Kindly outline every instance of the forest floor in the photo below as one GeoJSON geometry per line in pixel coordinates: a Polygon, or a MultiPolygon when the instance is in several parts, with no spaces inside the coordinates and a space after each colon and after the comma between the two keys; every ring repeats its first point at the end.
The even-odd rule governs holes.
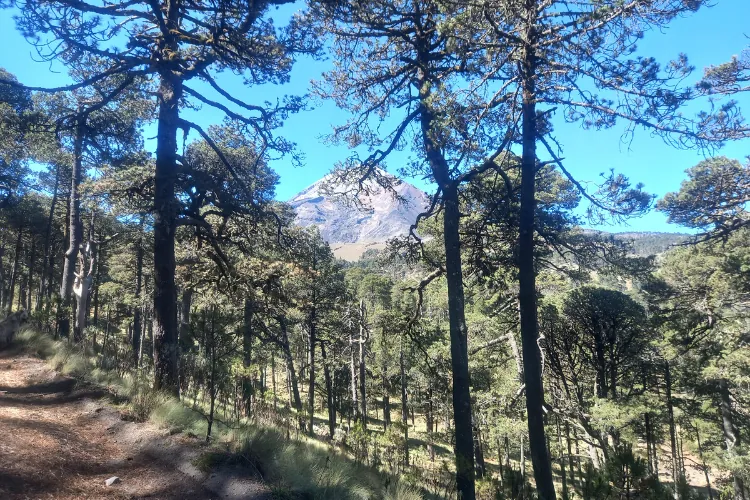
{"type": "Polygon", "coordinates": [[[170,436],[168,431],[149,423],[134,423],[114,408],[110,393],[56,373],[44,361],[18,352],[4,351],[0,353],[0,499],[48,498],[61,499],[95,498],[120,499],[214,499],[225,498],[270,499],[271,495],[263,485],[249,478],[239,470],[228,469],[205,472],[194,465],[205,449],[203,440],[182,435],[170,436]],[[106,479],[117,476],[121,481],[111,486],[105,485],[106,479]]]}

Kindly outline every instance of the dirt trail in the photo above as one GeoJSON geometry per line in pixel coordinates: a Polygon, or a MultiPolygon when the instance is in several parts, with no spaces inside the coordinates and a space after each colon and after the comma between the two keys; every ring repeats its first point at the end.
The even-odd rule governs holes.
{"type": "Polygon", "coordinates": [[[77,384],[75,380],[58,375],[42,361],[22,354],[0,352],[0,499],[71,499],[86,498],[129,499],[142,498],[165,499],[268,498],[262,485],[240,478],[230,470],[207,475],[192,466],[192,461],[200,452],[199,440],[178,436],[169,437],[167,432],[150,425],[123,421],[119,413],[106,404],[104,391],[77,384]],[[121,483],[107,487],[104,481],[113,476],[120,477],[121,483]]]}

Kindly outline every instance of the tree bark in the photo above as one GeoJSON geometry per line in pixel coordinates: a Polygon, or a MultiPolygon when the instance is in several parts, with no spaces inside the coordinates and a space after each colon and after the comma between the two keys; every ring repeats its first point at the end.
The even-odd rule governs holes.
{"type": "Polygon", "coordinates": [[[99,254],[94,283],[94,287],[92,296],[93,304],[93,316],[92,321],[94,325],[98,326],[99,322],[99,293],[101,282],[101,271],[105,261],[105,254],[104,249],[102,246],[99,250],[99,254]]]}
{"type": "Polygon", "coordinates": [[[245,415],[249,417],[251,410],[251,405],[253,394],[253,389],[251,377],[249,374],[252,363],[252,355],[253,333],[252,324],[253,308],[252,299],[246,298],[244,302],[243,315],[243,337],[242,341],[243,351],[243,367],[245,372],[242,378],[242,396],[245,415]]]}
{"type": "Polygon", "coordinates": [[[535,83],[537,62],[536,49],[537,35],[535,26],[537,22],[536,0],[526,0],[527,24],[521,62],[522,96],[522,161],[518,259],[520,316],[527,414],[530,450],[538,494],[541,500],[552,500],[556,498],[553,481],[552,470],[547,450],[543,410],[544,398],[540,355],[538,347],[538,321],[534,264],[535,198],[537,120],[536,113],[536,88],[535,83]]]}
{"type": "Polygon", "coordinates": [[[102,351],[101,366],[104,367],[107,359],[107,349],[109,337],[110,327],[110,307],[108,304],[107,308],[105,322],[105,328],[104,337],[102,345],[102,351]]]}
{"type": "Polygon", "coordinates": [[[654,442],[654,435],[649,412],[644,413],[644,423],[645,429],[647,450],[648,462],[648,469],[650,474],[655,474],[658,479],[658,468],[656,465],[656,446],[654,442]]]}
{"type": "Polygon", "coordinates": [[[55,208],[56,208],[59,187],[60,175],[60,166],[55,164],[55,180],[47,222],[45,233],[43,254],[42,271],[39,293],[35,309],[40,310],[43,298],[45,294],[48,281],[51,281],[51,276],[49,275],[48,266],[51,267],[53,265],[54,257],[52,253],[52,245],[53,247],[52,234],[55,208]]]}
{"type": "MultiPolygon", "coordinates": [[[[55,265],[58,246],[53,234],[52,240],[50,244],[50,252],[48,260],[47,275],[45,287],[46,287],[45,293],[46,297],[47,307],[51,306],[55,287],[54,281],[55,275],[55,265]]],[[[63,239],[60,243],[62,245],[67,240],[63,239]]]]}
{"type": "Polygon", "coordinates": [[[24,229],[22,225],[18,230],[15,247],[14,258],[11,270],[6,307],[6,314],[8,314],[12,311],[15,294],[15,286],[19,272],[20,258],[23,248],[23,242],[22,238],[24,229]]]}
{"type": "Polygon", "coordinates": [[[215,312],[216,307],[213,306],[211,316],[211,327],[210,340],[208,343],[210,369],[209,378],[209,390],[210,406],[208,420],[206,439],[207,443],[210,439],[214,420],[215,404],[217,394],[216,385],[216,370],[217,366],[216,349],[215,312]]]}
{"type": "Polygon", "coordinates": [[[409,458],[409,450],[408,415],[408,401],[407,380],[403,344],[402,340],[401,345],[399,358],[400,374],[401,396],[402,422],[404,427],[404,466],[409,466],[410,459],[409,458]]]}
{"type": "MultiPolygon", "coordinates": [[[[722,422],[722,428],[725,439],[727,454],[733,456],[741,444],[739,429],[735,426],[734,417],[728,383],[726,379],[719,380],[719,399],[720,411],[722,422]]],[[[734,473],[733,481],[734,495],[735,500],[745,500],[745,489],[743,479],[734,473]]]]}
{"type": "Polygon", "coordinates": [[[136,251],[135,302],[133,318],[132,354],[135,367],[138,368],[140,362],[142,319],[142,299],[143,265],[144,254],[143,243],[143,231],[144,217],[141,216],[139,227],[139,235],[136,241],[136,251]]]}
{"type": "Polygon", "coordinates": [[[314,407],[315,385],[315,378],[316,374],[315,365],[315,350],[317,342],[316,327],[314,316],[316,310],[313,308],[308,324],[309,345],[308,354],[308,367],[309,371],[308,376],[308,420],[309,424],[308,431],[309,435],[314,436],[314,407]]]}
{"type": "Polygon", "coordinates": [[[0,314],[4,316],[5,310],[6,290],[4,262],[5,252],[5,246],[0,244],[0,314]]]}
{"type": "Polygon", "coordinates": [[[25,303],[24,307],[29,312],[32,308],[32,293],[35,288],[33,285],[33,280],[35,268],[36,254],[36,239],[32,237],[31,246],[27,268],[28,272],[27,277],[27,282],[26,286],[27,294],[25,303]]]}
{"type": "Polygon", "coordinates": [[[359,331],[359,373],[361,416],[364,428],[366,429],[368,420],[367,413],[366,384],[366,361],[365,357],[367,336],[366,311],[364,300],[360,300],[360,312],[359,316],[360,320],[359,331]]]}
{"type": "Polygon", "coordinates": [[[276,372],[276,368],[275,355],[273,351],[271,353],[271,374],[272,380],[273,402],[274,412],[278,411],[277,410],[277,395],[276,372]]]}
{"type": "Polygon", "coordinates": [[[664,368],[666,401],[670,436],[671,454],[671,472],[673,483],[673,495],[675,500],[679,500],[679,495],[677,487],[679,478],[678,474],[676,432],[675,424],[671,389],[672,385],[670,367],[667,361],[664,368]]]}
{"type": "Polygon", "coordinates": [[[304,428],[303,421],[301,415],[302,407],[296,371],[289,343],[286,320],[282,316],[278,316],[277,319],[280,327],[281,337],[281,346],[289,374],[292,395],[293,399],[291,403],[293,407],[298,413],[301,430],[304,428]]]}
{"type": "Polygon", "coordinates": [[[353,333],[353,329],[350,329],[349,335],[350,357],[350,384],[352,403],[352,417],[356,422],[359,417],[359,404],[358,399],[357,376],[355,356],[355,351],[353,333]]]}
{"type": "Polygon", "coordinates": [[[336,427],[336,412],[331,374],[324,343],[320,342],[320,347],[323,366],[326,389],[327,401],[328,420],[329,434],[330,438],[333,439],[336,427]]]}
{"type": "Polygon", "coordinates": [[[27,266],[24,265],[24,257],[28,256],[28,250],[25,245],[22,249],[21,258],[19,261],[18,272],[18,277],[16,280],[18,283],[19,290],[18,301],[17,305],[19,310],[26,309],[27,285],[27,280],[28,272],[24,276],[23,268],[27,266]]]}
{"type": "Polygon", "coordinates": [[[188,341],[190,334],[192,298],[193,292],[192,288],[185,288],[182,292],[181,302],[180,329],[179,336],[182,341],[188,341]]]}
{"type": "Polygon", "coordinates": [[[486,464],[484,458],[483,441],[482,443],[481,429],[477,420],[478,417],[475,412],[473,430],[474,442],[475,466],[475,471],[477,479],[483,479],[486,474],[486,464]]]}
{"type": "Polygon", "coordinates": [[[468,333],[465,321],[465,303],[462,276],[459,226],[460,220],[460,211],[457,186],[453,183],[443,187],[444,210],[443,215],[444,242],[446,258],[446,276],[448,292],[448,302],[451,360],[453,389],[452,393],[455,429],[455,451],[457,489],[463,500],[475,500],[474,444],[473,439],[467,340],[468,333]]]}
{"type": "Polygon", "coordinates": [[[78,343],[83,341],[83,334],[86,326],[88,313],[88,301],[92,287],[95,269],[97,264],[97,243],[93,241],[89,241],[83,251],[83,259],[80,260],[80,272],[76,274],[76,279],[74,284],[73,291],[76,301],[76,318],[74,326],[74,342],[78,343]],[[86,260],[88,260],[88,269],[86,269],[87,265],[86,260]]]}
{"type": "Polygon", "coordinates": [[[71,182],[69,197],[69,216],[68,225],[69,245],[65,255],[61,285],[60,290],[61,306],[58,317],[58,331],[60,336],[67,338],[70,334],[70,313],[71,297],[73,289],[78,252],[83,240],[83,230],[80,207],[80,185],[82,181],[83,171],[82,161],[83,153],[83,139],[85,124],[85,117],[79,117],[76,124],[74,143],[74,159],[72,167],[71,182]]]}
{"type": "Polygon", "coordinates": [[[390,395],[390,391],[387,374],[387,369],[384,365],[381,368],[381,382],[383,394],[383,398],[382,402],[383,406],[383,431],[387,430],[387,428],[391,423],[391,412],[390,395]]]}
{"type": "MultiPolygon", "coordinates": [[[[154,299],[153,322],[154,354],[154,388],[179,396],[179,371],[177,309],[177,292],[175,280],[175,240],[178,209],[175,193],[175,186],[177,175],[177,133],[179,126],[179,104],[184,91],[178,68],[171,68],[169,62],[160,71],[159,110],[155,169],[154,212],[154,299]]],[[[179,11],[179,2],[169,6],[165,20],[169,28],[176,28],[179,11]]],[[[169,58],[169,53],[178,53],[179,47],[173,35],[163,42],[160,47],[165,58],[169,58]]]]}

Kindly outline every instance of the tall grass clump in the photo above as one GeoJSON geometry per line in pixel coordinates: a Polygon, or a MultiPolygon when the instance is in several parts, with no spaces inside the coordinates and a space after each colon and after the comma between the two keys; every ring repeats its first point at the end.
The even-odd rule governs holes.
{"type": "Polygon", "coordinates": [[[47,335],[41,333],[36,329],[29,327],[22,327],[14,338],[14,342],[24,350],[44,359],[52,357],[59,349],[60,342],[55,341],[47,335]]]}
{"type": "Polygon", "coordinates": [[[393,500],[418,500],[423,498],[416,489],[380,474],[372,469],[357,463],[328,445],[311,439],[287,440],[279,430],[265,427],[246,427],[229,435],[233,447],[232,454],[241,457],[246,465],[253,469],[274,488],[278,496],[296,498],[358,500],[382,499],[393,500]]]}
{"type": "Polygon", "coordinates": [[[154,407],[149,416],[151,421],[162,427],[168,428],[173,431],[189,433],[198,436],[205,436],[207,429],[207,422],[203,415],[171,397],[167,396],[158,404],[154,407]]]}
{"type": "Polygon", "coordinates": [[[401,481],[398,482],[390,484],[385,490],[383,497],[383,500],[422,500],[423,498],[420,492],[415,488],[401,481]]]}

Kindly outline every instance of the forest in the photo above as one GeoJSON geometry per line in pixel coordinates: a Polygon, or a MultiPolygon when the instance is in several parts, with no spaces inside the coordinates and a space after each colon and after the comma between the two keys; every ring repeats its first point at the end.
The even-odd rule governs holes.
{"type": "Polygon", "coordinates": [[[53,346],[52,359],[63,372],[114,387],[127,397],[134,420],[153,420],[211,443],[227,444],[275,484],[278,498],[499,499],[750,499],[750,228],[750,162],[717,155],[723,145],[750,137],[739,103],[750,90],[750,51],[697,71],[684,55],[662,62],[637,49],[644,35],[709,6],[709,0],[306,0],[7,0],[0,4],[39,60],[64,64],[69,84],[56,87],[33,86],[0,69],[0,305],[2,317],[29,312],[29,330],[16,336],[31,344],[53,346]],[[338,260],[316,230],[296,227],[292,208],[276,198],[278,158],[292,159],[302,169],[313,161],[282,133],[284,121],[322,100],[333,102],[349,118],[324,132],[326,141],[352,148],[351,158],[331,167],[332,188],[346,204],[374,185],[393,191],[395,181],[381,170],[430,180],[430,203],[407,234],[353,263],[338,260]],[[686,168],[680,190],[657,199],[626,172],[606,171],[595,183],[573,176],[555,129],[652,134],[676,149],[701,151],[705,159],[686,168]],[[294,66],[303,56],[331,64],[306,94],[266,99],[263,88],[285,85],[294,66]],[[605,226],[653,211],[663,213],[679,234],[608,233],[605,226]],[[224,114],[222,124],[200,123],[192,111],[211,108],[224,114]],[[235,92],[224,84],[226,75],[241,79],[245,92],[235,92]],[[402,165],[386,162],[405,150],[410,160],[402,165]]]}

